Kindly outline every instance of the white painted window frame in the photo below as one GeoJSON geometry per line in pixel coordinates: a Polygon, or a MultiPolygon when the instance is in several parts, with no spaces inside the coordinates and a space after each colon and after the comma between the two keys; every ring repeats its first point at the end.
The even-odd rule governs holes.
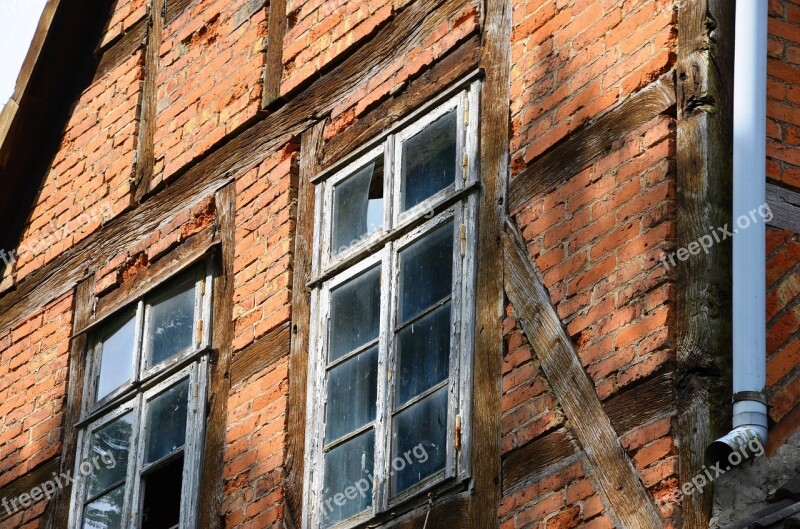
{"type": "Polygon", "coordinates": [[[378,399],[374,424],[376,442],[372,509],[332,526],[336,529],[347,529],[358,526],[448,481],[462,482],[470,477],[470,431],[475,309],[474,304],[477,238],[478,174],[477,151],[480,80],[458,87],[399,124],[376,145],[375,141],[363,154],[351,156],[342,168],[311,179],[316,185],[314,276],[311,298],[306,449],[303,529],[321,528],[324,478],[324,444],[328,328],[330,315],[330,292],[337,286],[376,266],[382,267],[378,373],[378,399]],[[392,408],[389,375],[395,365],[394,343],[398,285],[398,255],[402,249],[419,240],[438,226],[453,221],[454,239],[450,370],[447,382],[448,400],[447,455],[445,469],[391,498],[390,483],[392,408]],[[454,183],[406,212],[400,213],[400,158],[403,142],[452,109],[458,109],[457,160],[461,161],[454,183]],[[384,156],[384,227],[335,256],[330,251],[333,186],[344,180],[380,154],[384,156]],[[456,450],[456,424],[460,430],[460,450],[456,450]]]}
{"type": "Polygon", "coordinates": [[[205,425],[205,411],[208,382],[208,354],[211,342],[213,286],[213,262],[209,257],[197,265],[156,287],[140,299],[119,311],[108,321],[115,323],[135,312],[136,325],[133,360],[134,368],[131,380],[99,401],[94,403],[102,341],[98,339],[108,324],[92,330],[87,358],[88,362],[79,433],[68,528],[76,529],[82,528],[84,507],[86,503],[86,481],[80,476],[80,464],[88,459],[92,433],[128,412],[133,412],[133,430],[126,476],[123,515],[123,527],[134,529],[140,526],[142,470],[148,471],[154,464],[143,469],[145,416],[148,401],[186,379],[190,379],[189,401],[187,407],[186,445],[165,459],[171,460],[182,451],[184,455],[183,483],[179,529],[195,529],[205,425]],[[143,348],[149,303],[152,299],[158,301],[175,293],[190,282],[194,282],[196,288],[192,347],[168,360],[147,369],[143,348]]]}

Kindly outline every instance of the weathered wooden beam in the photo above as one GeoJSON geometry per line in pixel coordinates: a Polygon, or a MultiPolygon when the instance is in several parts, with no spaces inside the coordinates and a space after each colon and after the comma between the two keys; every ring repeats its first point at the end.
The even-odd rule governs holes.
{"type": "Polygon", "coordinates": [[[280,360],[288,357],[290,352],[290,323],[286,322],[271,330],[263,337],[236,354],[231,362],[230,377],[232,386],[271,366],[280,360]]]}
{"type": "Polygon", "coordinates": [[[790,230],[796,233],[800,233],[800,193],[768,183],[766,191],[767,202],[773,215],[773,219],[769,223],[769,225],[780,228],[790,230]]]}
{"type": "Polygon", "coordinates": [[[565,465],[570,464],[580,456],[579,446],[567,429],[560,429],[549,433],[522,446],[508,453],[503,459],[503,477],[502,486],[503,494],[506,495],[518,488],[536,482],[540,476],[552,470],[555,465],[565,465]]]}
{"type": "Polygon", "coordinates": [[[262,108],[267,108],[280,98],[280,88],[283,75],[283,44],[287,23],[286,0],[269,0],[267,28],[267,45],[263,78],[262,108]]]}
{"type": "Polygon", "coordinates": [[[166,0],[165,20],[165,24],[171,23],[191,5],[193,0],[166,0]]]}
{"type": "Polygon", "coordinates": [[[469,513],[470,497],[463,495],[459,495],[452,497],[444,498],[438,502],[421,509],[417,509],[410,514],[402,517],[393,522],[390,520],[381,527],[396,529],[431,529],[436,528],[459,529],[473,529],[475,526],[469,524],[469,513]]]}
{"type": "Polygon", "coordinates": [[[144,45],[147,39],[147,35],[148,27],[147,18],[145,17],[136,22],[119,38],[99,52],[100,58],[99,63],[93,77],[93,82],[101,78],[129,57],[138,49],[144,45]]]}
{"type": "Polygon", "coordinates": [[[517,314],[532,348],[536,352],[554,394],[568,418],[568,425],[583,449],[597,479],[596,483],[610,508],[625,528],[661,528],[661,520],[648,493],[642,484],[627,454],[620,444],[616,434],[597,396],[593,383],[583,369],[574,346],[566,332],[534,267],[530,262],[525,245],[518,230],[509,221],[507,232],[502,236],[505,252],[505,282],[506,292],[517,314]]]}
{"type": "MultiPolygon", "coordinates": [[[[731,221],[732,207],[731,189],[732,173],[732,112],[734,3],[723,0],[700,0],[678,3],[678,30],[676,75],[677,111],[676,144],[677,192],[677,247],[684,247],[708,233],[708,227],[723,226],[731,221]]],[[[681,447],[678,453],[678,481],[685,484],[702,469],[705,449],[728,420],[727,407],[720,411],[717,406],[729,402],[728,370],[731,345],[731,251],[730,240],[712,247],[709,252],[694,256],[678,264],[674,329],[677,365],[676,390],[678,414],[675,431],[676,444],[681,447]]],[[[684,529],[706,529],[710,518],[712,496],[710,487],[700,493],[685,497],[679,508],[684,529]]]]}
{"type": "Polygon", "coordinates": [[[603,404],[605,411],[608,416],[615,431],[621,436],[651,421],[668,416],[675,412],[675,378],[673,373],[662,373],[611,398],[603,404]]]}
{"type": "Polygon", "coordinates": [[[664,113],[676,103],[673,79],[670,73],[630,96],[618,105],[604,113],[595,120],[583,126],[561,143],[549,150],[518,175],[512,179],[509,190],[509,209],[512,214],[539,193],[545,192],[584,169],[592,160],[611,151],[616,141],[649,122],[657,116],[664,113]]]}
{"type": "Polygon", "coordinates": [[[323,150],[323,137],[326,123],[323,119],[305,132],[301,137],[295,235],[293,259],[291,338],[289,357],[289,387],[287,453],[284,478],[287,501],[284,517],[286,527],[301,527],[302,520],[307,388],[310,322],[310,290],[307,286],[312,277],[312,258],[315,206],[315,186],[309,181],[319,171],[323,150]]]}
{"type": "Polygon", "coordinates": [[[170,184],[130,211],[112,220],[100,231],[91,235],[21,281],[16,289],[0,298],[0,330],[6,330],[38,308],[69,290],[81,279],[99,268],[107,257],[127,248],[182,211],[223,187],[236,175],[251,168],[271,152],[302,132],[321,115],[327,114],[337,104],[356,90],[364,80],[366,72],[378,72],[389,66],[400,55],[419,47],[442,22],[457,14],[470,5],[475,5],[474,0],[438,0],[429,2],[414,2],[376,35],[334,69],[312,83],[309,87],[286,104],[242,131],[192,165],[185,168],[170,180],[170,184]]]}
{"type": "Polygon", "coordinates": [[[479,212],[477,242],[477,277],[475,293],[475,329],[471,423],[471,441],[463,444],[470,449],[460,455],[470,462],[475,493],[469,504],[469,527],[489,528],[498,526],[497,511],[500,500],[501,463],[500,459],[501,405],[500,379],[504,342],[502,328],[505,307],[503,262],[503,249],[501,239],[506,212],[505,204],[509,166],[511,38],[512,26],[512,2],[508,0],[485,0],[483,17],[481,67],[486,73],[480,96],[480,174],[482,190],[479,200],[479,212]]]}
{"type": "Polygon", "coordinates": [[[233,329],[234,260],[235,254],[235,209],[236,203],[235,184],[230,184],[217,192],[215,199],[216,209],[216,221],[220,237],[220,252],[216,261],[217,269],[214,278],[212,344],[215,353],[210,366],[206,428],[201,481],[198,505],[204,506],[199,511],[199,528],[218,529],[224,526],[222,502],[224,498],[223,474],[227,419],[228,397],[231,384],[229,375],[231,368],[233,329]]]}
{"type": "MultiPolygon", "coordinates": [[[[61,473],[62,461],[60,457],[55,457],[44,462],[1,488],[0,489],[0,499],[7,499],[10,508],[12,506],[11,501],[16,499],[20,494],[29,493],[33,488],[41,485],[45,482],[53,479],[53,473],[61,473]]],[[[58,502],[61,497],[66,495],[66,511],[68,514],[69,508],[69,492],[62,489],[55,494],[46,508],[45,518],[45,522],[50,523],[50,518],[53,510],[51,506],[58,502]]],[[[5,506],[0,509],[0,522],[10,517],[5,506]]],[[[53,525],[47,525],[43,523],[43,527],[58,527],[53,525]]],[[[19,502],[16,502],[16,507],[20,508],[19,502]]]]}

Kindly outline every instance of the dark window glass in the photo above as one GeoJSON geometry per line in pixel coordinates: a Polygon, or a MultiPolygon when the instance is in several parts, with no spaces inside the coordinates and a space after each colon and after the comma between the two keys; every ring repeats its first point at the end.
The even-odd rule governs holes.
{"type": "Polygon", "coordinates": [[[380,311],[380,286],[381,272],[380,267],[376,267],[331,291],[331,312],[329,361],[332,361],[377,338],[379,333],[380,311]]]}
{"type": "Polygon", "coordinates": [[[331,369],[328,375],[328,395],[326,409],[326,441],[330,442],[356,430],[375,419],[377,398],[377,384],[378,350],[376,346],[351,358],[339,365],[331,369]]]}
{"type": "Polygon", "coordinates": [[[453,262],[453,224],[451,222],[436,229],[421,240],[414,243],[400,252],[400,292],[399,323],[403,323],[452,293],[453,262]]]}
{"type": "Polygon", "coordinates": [[[182,455],[172,461],[143,477],[143,484],[142,529],[170,529],[178,525],[180,518],[180,512],[184,459],[182,455]]]}
{"type": "Polygon", "coordinates": [[[401,405],[409,400],[448,378],[449,369],[451,311],[448,303],[405,327],[398,333],[397,346],[398,350],[397,367],[398,375],[396,389],[396,406],[401,405]]]}
{"type": "Polygon", "coordinates": [[[375,434],[372,429],[329,451],[325,457],[325,474],[323,496],[323,527],[329,527],[358,514],[369,508],[372,504],[375,434]]]}
{"type": "Polygon", "coordinates": [[[186,379],[151,400],[147,405],[146,422],[145,464],[157,461],[183,447],[186,441],[187,411],[189,384],[189,379],[186,379]]]}
{"type": "Polygon", "coordinates": [[[192,348],[194,335],[195,283],[189,283],[174,295],[149,307],[149,326],[147,327],[146,346],[148,353],[148,367],[154,366],[187,350],[192,348]]]}
{"type": "Polygon", "coordinates": [[[402,211],[406,211],[454,183],[456,178],[457,132],[457,112],[453,110],[430,124],[414,136],[403,142],[401,168],[401,197],[402,211]]]}

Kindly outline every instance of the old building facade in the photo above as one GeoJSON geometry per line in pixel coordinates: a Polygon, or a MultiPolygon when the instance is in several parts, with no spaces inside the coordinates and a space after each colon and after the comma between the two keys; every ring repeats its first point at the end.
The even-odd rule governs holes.
{"type": "Polygon", "coordinates": [[[2,210],[0,317],[0,526],[19,528],[179,528],[350,527],[553,529],[725,526],[749,518],[800,463],[800,263],[800,5],[794,0],[768,1],[767,204],[755,204],[749,225],[766,230],[767,396],[770,435],[762,454],[714,481],[703,464],[704,448],[731,428],[731,248],[732,100],[735,3],[700,0],[178,0],[49,1],[15,92],[0,117],[0,173],[2,210]]]}

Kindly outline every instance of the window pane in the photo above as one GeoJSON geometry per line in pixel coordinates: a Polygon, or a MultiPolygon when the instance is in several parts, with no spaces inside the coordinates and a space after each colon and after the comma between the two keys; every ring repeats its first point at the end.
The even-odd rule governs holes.
{"type": "Polygon", "coordinates": [[[143,480],[143,490],[144,498],[142,510],[142,529],[170,529],[178,524],[180,520],[180,514],[183,468],[184,459],[181,455],[176,460],[149,474],[143,480]]]}
{"type": "Polygon", "coordinates": [[[323,495],[323,526],[328,527],[362,512],[372,505],[375,435],[374,430],[370,430],[332,450],[325,456],[325,481],[323,495]]]}
{"type": "Polygon", "coordinates": [[[122,525],[122,513],[125,488],[121,486],[94,501],[86,506],[84,513],[83,529],[121,529],[122,525]]]}
{"type": "Polygon", "coordinates": [[[378,337],[380,317],[380,280],[381,272],[380,267],[376,267],[330,292],[331,294],[331,312],[329,361],[332,361],[378,337]]]}
{"type": "Polygon", "coordinates": [[[405,322],[422,311],[451,294],[452,290],[453,258],[453,224],[450,222],[427,235],[423,239],[400,252],[400,323],[405,322]]]}
{"type": "Polygon", "coordinates": [[[149,313],[149,325],[146,336],[148,356],[148,368],[153,366],[191,348],[193,344],[193,337],[195,298],[195,285],[192,283],[187,285],[177,294],[167,299],[148,307],[149,313]]]}
{"type": "Polygon", "coordinates": [[[392,457],[392,494],[400,493],[429,476],[444,468],[446,459],[447,403],[447,387],[445,387],[398,414],[395,419],[395,428],[392,457]]]}
{"type": "Polygon", "coordinates": [[[148,402],[147,408],[146,425],[145,463],[152,463],[182,447],[185,443],[186,435],[189,380],[185,379],[175,386],[148,402]]]}
{"type": "Polygon", "coordinates": [[[457,124],[457,110],[453,110],[430,124],[417,134],[402,143],[401,188],[402,212],[409,209],[454,183],[456,178],[457,124]]]}
{"type": "Polygon", "coordinates": [[[446,379],[449,373],[449,366],[451,317],[450,302],[401,330],[398,334],[398,355],[397,359],[398,383],[396,387],[396,405],[400,405],[446,379]]]}
{"type": "Polygon", "coordinates": [[[94,496],[125,479],[127,471],[128,460],[131,444],[133,413],[128,413],[98,430],[92,435],[89,459],[93,467],[93,472],[88,478],[88,496],[94,496]]]}
{"type": "Polygon", "coordinates": [[[336,254],[361,240],[364,236],[379,230],[383,225],[384,202],[383,195],[384,188],[383,159],[382,155],[368,165],[334,187],[333,194],[333,235],[332,254],[336,254]]]}
{"type": "Polygon", "coordinates": [[[378,348],[374,347],[363,352],[330,370],[328,377],[328,393],[326,413],[326,441],[331,442],[357,429],[374,420],[376,414],[377,390],[378,348]]]}
{"type": "Polygon", "coordinates": [[[96,400],[100,400],[107,395],[127,382],[131,380],[135,336],[136,320],[132,315],[128,320],[113,330],[102,340],[101,345],[100,369],[97,384],[96,400]]]}

